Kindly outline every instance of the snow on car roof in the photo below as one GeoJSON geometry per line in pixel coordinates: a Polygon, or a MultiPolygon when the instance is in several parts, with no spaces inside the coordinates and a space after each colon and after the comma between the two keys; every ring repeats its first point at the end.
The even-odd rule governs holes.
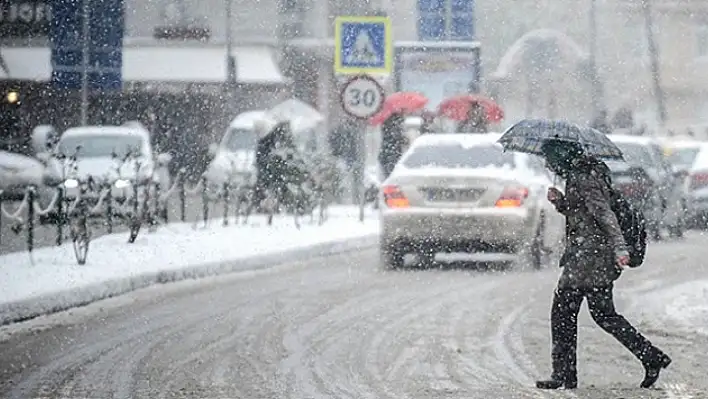
{"type": "Polygon", "coordinates": [[[501,137],[501,133],[483,133],[479,134],[471,133],[443,133],[441,134],[427,134],[419,136],[412,144],[412,146],[430,146],[452,144],[459,144],[465,146],[472,146],[484,144],[494,144],[501,137]]]}
{"type": "Polygon", "coordinates": [[[233,119],[230,123],[230,128],[235,129],[252,129],[255,122],[264,118],[266,114],[266,110],[256,110],[252,111],[247,111],[240,114],[233,119]]]}
{"type": "Polygon", "coordinates": [[[112,135],[131,135],[145,137],[147,135],[144,130],[128,126],[83,126],[81,127],[75,127],[67,129],[62,135],[62,137],[69,136],[81,136],[112,135]]]}
{"type": "Polygon", "coordinates": [[[701,147],[707,144],[698,140],[668,140],[664,143],[664,147],[676,149],[683,148],[690,148],[701,147]]]}
{"type": "Polygon", "coordinates": [[[607,136],[612,142],[619,143],[629,143],[643,145],[648,145],[657,142],[654,138],[642,136],[622,135],[611,134],[607,136]]]}

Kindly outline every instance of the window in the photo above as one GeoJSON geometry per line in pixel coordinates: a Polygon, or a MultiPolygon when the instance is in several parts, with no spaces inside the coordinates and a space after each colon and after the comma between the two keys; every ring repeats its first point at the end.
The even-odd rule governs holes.
{"type": "Polygon", "coordinates": [[[64,136],[60,141],[58,150],[60,154],[67,156],[77,155],[77,158],[106,157],[110,157],[113,153],[120,158],[125,156],[129,152],[138,153],[143,150],[143,141],[141,137],[130,135],[119,135],[101,134],[99,135],[88,135],[64,136]]]}
{"type": "Polygon", "coordinates": [[[646,146],[640,144],[632,143],[616,143],[617,146],[622,152],[626,161],[631,164],[635,164],[641,166],[647,166],[651,167],[654,166],[654,160],[650,151],[646,146]]]}
{"type": "Polygon", "coordinates": [[[453,40],[474,40],[474,0],[451,0],[451,15],[452,17],[450,23],[450,38],[453,40]]]}
{"type": "Polygon", "coordinates": [[[668,160],[671,164],[681,168],[687,168],[692,166],[697,156],[699,151],[699,147],[688,147],[682,148],[672,149],[668,156],[668,160]]]}
{"type": "Polygon", "coordinates": [[[445,0],[418,0],[418,34],[419,40],[443,40],[446,35],[446,19],[447,9],[445,0]]]}
{"type": "Polygon", "coordinates": [[[416,148],[402,162],[406,168],[424,168],[428,167],[437,168],[476,168],[514,166],[514,154],[510,152],[504,152],[500,146],[494,145],[485,145],[465,146],[453,143],[449,144],[427,145],[416,148]]]}
{"type": "Polygon", "coordinates": [[[258,140],[258,136],[254,130],[235,128],[230,131],[227,139],[225,142],[225,148],[232,152],[243,151],[252,151],[256,149],[258,140]]]}

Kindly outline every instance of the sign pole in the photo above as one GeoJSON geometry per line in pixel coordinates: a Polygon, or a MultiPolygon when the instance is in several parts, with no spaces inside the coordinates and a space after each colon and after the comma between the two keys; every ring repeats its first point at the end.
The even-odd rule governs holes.
{"type": "Polygon", "coordinates": [[[393,49],[391,19],[383,16],[338,16],[335,21],[335,40],[334,71],[339,75],[348,75],[352,76],[344,85],[341,91],[340,100],[342,108],[348,115],[358,121],[355,125],[358,133],[353,143],[356,148],[356,164],[352,171],[352,194],[359,207],[359,218],[363,223],[366,194],[365,179],[367,156],[366,139],[368,120],[382,110],[385,100],[385,90],[371,74],[391,74],[393,70],[393,49]]]}
{"type": "Polygon", "coordinates": [[[82,15],[83,20],[82,23],[82,68],[81,91],[81,125],[84,126],[88,125],[88,110],[89,106],[88,95],[88,79],[90,35],[90,11],[89,0],[83,0],[82,15]]]}

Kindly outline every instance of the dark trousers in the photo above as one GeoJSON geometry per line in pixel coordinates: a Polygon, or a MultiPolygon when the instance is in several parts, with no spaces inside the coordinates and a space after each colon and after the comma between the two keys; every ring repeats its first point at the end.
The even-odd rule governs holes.
{"type": "Polygon", "coordinates": [[[663,353],[641,334],[622,316],[617,313],[614,305],[613,294],[613,285],[588,289],[569,289],[557,288],[554,294],[551,315],[552,343],[552,357],[553,379],[572,381],[577,381],[576,353],[577,349],[577,317],[583,300],[587,299],[591,317],[604,331],[610,334],[629,350],[636,357],[645,365],[650,365],[658,360],[663,353]]]}

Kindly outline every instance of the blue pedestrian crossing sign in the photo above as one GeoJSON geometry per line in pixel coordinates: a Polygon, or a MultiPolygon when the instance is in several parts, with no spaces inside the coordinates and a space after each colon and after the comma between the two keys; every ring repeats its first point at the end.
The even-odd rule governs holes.
{"type": "Polygon", "coordinates": [[[344,16],[335,18],[335,72],[339,74],[391,74],[393,65],[393,52],[391,26],[390,17],[364,17],[344,16]]]}

